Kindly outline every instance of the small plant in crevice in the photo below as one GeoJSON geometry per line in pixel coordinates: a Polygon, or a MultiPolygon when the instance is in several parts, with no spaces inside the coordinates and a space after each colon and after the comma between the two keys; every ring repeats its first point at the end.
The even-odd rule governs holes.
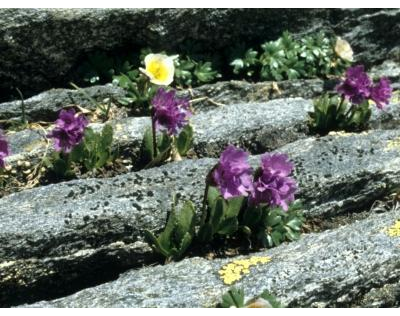
{"type": "Polygon", "coordinates": [[[266,42],[261,45],[262,51],[260,52],[251,48],[246,51],[243,56],[233,60],[230,64],[233,68],[233,74],[253,79],[281,81],[281,80],[335,76],[341,74],[345,68],[349,66],[353,59],[353,53],[349,44],[344,40],[340,38],[329,38],[322,32],[296,40],[287,30],[280,38],[275,41],[266,42]]]}
{"type": "Polygon", "coordinates": [[[311,119],[310,124],[310,129],[314,132],[324,135],[332,131],[342,130],[350,132],[353,131],[359,131],[367,128],[372,112],[370,102],[375,103],[377,108],[381,111],[390,102],[392,91],[390,81],[384,77],[380,78],[378,82],[374,83],[364,70],[363,65],[358,65],[347,69],[345,76],[335,88],[339,95],[331,96],[326,94],[314,101],[314,112],[309,113],[311,119]]]}
{"type": "Polygon", "coordinates": [[[61,110],[54,129],[47,137],[54,139],[54,145],[55,153],[46,160],[46,165],[58,176],[65,178],[70,178],[76,175],[74,167],[83,168],[86,172],[101,168],[112,159],[112,155],[111,148],[113,136],[113,130],[111,126],[106,124],[101,133],[94,132],[92,128],[87,127],[89,121],[81,114],[76,114],[74,109],[68,110],[61,110]]]}
{"type": "Polygon", "coordinates": [[[183,206],[176,212],[176,205],[175,198],[173,198],[172,209],[168,216],[167,223],[162,233],[156,238],[152,232],[146,230],[145,233],[146,240],[152,245],[156,252],[161,253],[166,259],[168,263],[171,260],[177,260],[181,258],[191,243],[194,235],[195,223],[195,211],[193,203],[189,201],[185,202],[183,206]]]}
{"type": "MultiPolygon", "coordinates": [[[[157,54],[153,54],[150,49],[145,49],[141,51],[140,59],[147,69],[151,64],[155,65],[157,62],[165,64],[164,70],[173,69],[173,71],[169,70],[168,73],[173,73],[175,86],[182,88],[194,86],[213,81],[221,75],[212,68],[212,62],[195,61],[189,57],[181,57],[177,55],[169,57],[163,52],[157,54]]],[[[113,76],[113,83],[121,87],[127,91],[127,95],[117,101],[125,106],[135,106],[137,111],[141,111],[145,113],[149,113],[148,101],[155,93],[154,87],[148,90],[144,88],[150,88],[145,79],[141,74],[140,68],[138,70],[133,68],[128,71],[113,76]]],[[[171,84],[172,80],[167,84],[158,80],[150,81],[156,85],[163,85],[167,86],[171,84]]],[[[160,72],[159,76],[164,75],[160,72]]],[[[147,74],[151,74],[150,70],[147,74]]]]}
{"type": "MultiPolygon", "coordinates": [[[[262,165],[254,173],[247,160],[249,155],[242,150],[230,145],[222,153],[219,161],[210,171],[206,177],[206,183],[201,212],[201,217],[194,234],[192,238],[195,244],[200,247],[215,240],[228,239],[234,236],[243,236],[249,241],[251,246],[260,247],[274,247],[285,241],[291,241],[299,238],[304,219],[301,213],[301,206],[295,201],[294,196],[297,186],[295,182],[290,176],[294,166],[288,161],[288,156],[281,154],[267,154],[262,155],[262,165]]],[[[154,237],[150,242],[157,249],[154,237]]],[[[179,257],[184,256],[181,252],[179,257]]]]}
{"type": "MultiPolygon", "coordinates": [[[[146,168],[157,166],[168,160],[178,161],[185,155],[192,146],[193,138],[193,129],[189,122],[192,112],[190,108],[189,100],[185,98],[177,98],[175,90],[167,91],[164,87],[159,87],[155,95],[149,103],[151,110],[151,128],[145,132],[142,144],[142,153],[141,158],[146,168]],[[158,136],[157,132],[162,132],[158,136]]],[[[146,65],[146,69],[141,69],[148,79],[150,83],[156,86],[167,86],[174,80],[174,74],[173,57],[169,57],[164,55],[158,55],[151,54],[145,57],[146,65]]]]}
{"type": "Polygon", "coordinates": [[[229,291],[222,296],[222,302],[216,307],[225,308],[281,308],[283,307],[280,302],[276,298],[276,297],[271,294],[266,290],[259,295],[245,302],[245,294],[243,289],[239,289],[232,287],[229,291]]]}

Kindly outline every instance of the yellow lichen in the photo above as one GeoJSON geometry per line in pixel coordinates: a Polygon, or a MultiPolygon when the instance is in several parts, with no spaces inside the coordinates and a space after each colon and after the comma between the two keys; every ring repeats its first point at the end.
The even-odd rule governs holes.
{"type": "Polygon", "coordinates": [[[393,237],[400,237],[400,220],[397,220],[395,224],[394,225],[390,227],[385,230],[388,236],[393,237]]]}
{"type": "Polygon", "coordinates": [[[388,140],[386,144],[385,150],[387,151],[390,150],[400,150],[400,137],[396,138],[392,140],[388,140]]]}
{"type": "Polygon", "coordinates": [[[230,285],[239,280],[246,274],[249,274],[250,272],[249,268],[258,264],[264,264],[270,262],[272,258],[268,257],[252,256],[251,258],[245,259],[234,260],[234,261],[223,266],[219,272],[221,278],[225,284],[230,285]]]}

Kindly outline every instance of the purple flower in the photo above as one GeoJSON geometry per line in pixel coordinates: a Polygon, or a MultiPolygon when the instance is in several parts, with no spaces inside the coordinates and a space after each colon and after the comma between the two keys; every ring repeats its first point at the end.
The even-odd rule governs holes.
{"type": "Polygon", "coordinates": [[[372,82],[364,70],[364,66],[358,65],[347,69],[345,78],[336,88],[339,93],[343,96],[348,99],[354,104],[360,104],[364,101],[370,97],[372,82]]]}
{"type": "Polygon", "coordinates": [[[229,145],[221,155],[218,165],[212,175],[213,179],[218,187],[223,198],[226,199],[239,196],[248,196],[253,189],[252,180],[252,170],[247,160],[249,155],[244,151],[231,145],[229,145]]]}
{"type": "Polygon", "coordinates": [[[159,88],[155,96],[152,101],[153,109],[153,119],[155,122],[157,130],[166,130],[169,135],[177,135],[179,131],[183,127],[188,124],[188,119],[192,114],[189,108],[189,100],[182,98],[177,98],[175,90],[167,91],[163,88],[159,88]]]}
{"type": "Polygon", "coordinates": [[[265,203],[271,206],[280,206],[286,211],[290,202],[294,201],[294,194],[297,188],[296,182],[292,178],[288,177],[293,170],[293,164],[288,161],[287,155],[283,154],[267,154],[262,155],[261,161],[262,159],[261,173],[254,183],[254,192],[251,197],[251,203],[256,205],[261,203],[265,203]]]}
{"type": "Polygon", "coordinates": [[[5,137],[0,129],[0,167],[3,168],[5,167],[5,163],[4,158],[6,158],[10,153],[9,147],[5,137]]]}
{"type": "Polygon", "coordinates": [[[76,116],[74,109],[68,110],[61,110],[59,117],[56,121],[56,126],[50,134],[49,133],[47,137],[54,138],[55,146],[55,150],[58,152],[62,151],[68,154],[72,150],[74,146],[78,145],[82,140],[84,135],[84,131],[87,125],[88,125],[88,121],[85,116],[81,115],[76,116]]]}
{"type": "Polygon", "coordinates": [[[371,91],[370,98],[375,102],[377,107],[382,110],[385,105],[389,104],[390,99],[392,94],[392,90],[389,79],[382,77],[379,81],[379,82],[374,85],[371,89],[371,91]]]}

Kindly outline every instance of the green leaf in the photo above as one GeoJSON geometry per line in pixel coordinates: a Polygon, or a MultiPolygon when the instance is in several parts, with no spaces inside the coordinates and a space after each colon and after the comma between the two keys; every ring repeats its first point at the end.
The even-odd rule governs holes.
{"type": "Polygon", "coordinates": [[[219,191],[217,187],[211,186],[209,186],[207,198],[207,203],[210,208],[212,208],[213,207],[216,200],[221,196],[219,191]]]}
{"type": "Polygon", "coordinates": [[[193,127],[189,124],[183,128],[178,137],[176,141],[177,149],[179,153],[181,156],[185,156],[189,150],[192,146],[193,142],[193,136],[194,132],[193,131],[193,127]]]}
{"type": "Polygon", "coordinates": [[[152,161],[154,159],[153,140],[152,131],[149,127],[149,129],[146,129],[146,130],[143,137],[142,146],[142,157],[143,161],[148,162],[152,161]]]}
{"type": "Polygon", "coordinates": [[[289,222],[288,221],[285,225],[289,227],[293,230],[295,231],[299,231],[301,230],[302,222],[299,218],[295,218],[291,219],[289,222]]]}
{"type": "Polygon", "coordinates": [[[223,308],[229,308],[233,306],[233,307],[240,308],[244,307],[244,291],[241,289],[231,288],[227,293],[222,296],[222,302],[220,306],[223,308]]]}
{"type": "Polygon", "coordinates": [[[171,151],[172,149],[170,145],[168,148],[167,148],[162,152],[158,155],[150,162],[143,168],[145,169],[152,168],[158,166],[159,166],[171,156],[171,151]]]}
{"type": "Polygon", "coordinates": [[[184,235],[189,232],[189,233],[193,234],[194,232],[194,225],[195,211],[193,203],[191,201],[187,201],[176,215],[176,235],[178,239],[183,239],[184,235]]]}
{"type": "Polygon", "coordinates": [[[222,221],[219,225],[219,227],[217,233],[221,235],[230,235],[234,233],[238,230],[238,219],[235,217],[231,217],[222,221]]]}
{"type": "Polygon", "coordinates": [[[62,176],[60,177],[65,177],[69,168],[67,163],[64,159],[58,158],[60,159],[56,159],[53,163],[53,169],[56,174],[62,176]]]}
{"type": "Polygon", "coordinates": [[[212,229],[213,233],[217,232],[222,219],[227,207],[226,204],[225,200],[222,198],[218,198],[215,203],[214,207],[211,208],[210,217],[210,222],[212,226],[212,229]]]}
{"type": "Polygon", "coordinates": [[[271,304],[272,308],[278,308],[282,307],[282,305],[276,298],[276,297],[271,294],[266,290],[265,291],[264,290],[260,296],[262,298],[269,302],[271,304]]]}
{"type": "Polygon", "coordinates": [[[211,224],[212,223],[206,222],[201,226],[197,235],[197,238],[200,243],[206,243],[211,241],[213,237],[213,228],[211,224]]]}
{"type": "Polygon", "coordinates": [[[228,200],[227,201],[227,209],[225,213],[225,217],[229,218],[232,217],[236,217],[238,216],[244,202],[245,198],[241,196],[237,197],[231,198],[228,200]]]}
{"type": "Polygon", "coordinates": [[[192,234],[188,232],[183,237],[178,250],[176,254],[174,259],[177,260],[181,259],[184,254],[190,245],[193,239],[193,234],[192,234]]]}
{"type": "Polygon", "coordinates": [[[101,144],[103,148],[103,150],[107,150],[111,147],[113,139],[113,129],[111,125],[107,124],[103,127],[101,139],[101,144]]]}
{"type": "Polygon", "coordinates": [[[257,227],[261,219],[263,213],[261,205],[256,207],[252,207],[248,208],[244,211],[243,221],[243,225],[250,227],[253,230],[252,228],[257,227]]]}
{"type": "Polygon", "coordinates": [[[168,257],[170,256],[170,252],[169,250],[164,248],[159,242],[158,240],[150,231],[146,230],[144,232],[144,236],[147,243],[151,246],[158,252],[163,255],[163,256],[168,257]]]}
{"type": "Polygon", "coordinates": [[[166,134],[167,133],[162,133],[160,137],[157,139],[157,143],[158,151],[161,152],[165,151],[166,150],[171,146],[172,142],[171,137],[166,134]]]}
{"type": "Polygon", "coordinates": [[[281,233],[277,232],[279,231],[274,231],[271,233],[271,237],[274,244],[276,246],[280,245],[281,241],[282,241],[282,237],[281,233]]]}

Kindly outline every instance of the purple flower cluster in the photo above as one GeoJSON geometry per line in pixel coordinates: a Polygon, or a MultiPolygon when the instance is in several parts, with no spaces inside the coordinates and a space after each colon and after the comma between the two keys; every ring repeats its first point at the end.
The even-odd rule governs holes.
{"type": "Polygon", "coordinates": [[[293,164],[288,161],[287,155],[283,154],[264,154],[261,158],[261,166],[259,174],[255,180],[252,179],[252,170],[247,160],[249,154],[240,149],[230,145],[224,151],[221,155],[218,166],[212,175],[215,183],[218,187],[222,196],[226,199],[238,196],[250,196],[250,203],[254,205],[265,203],[271,206],[279,206],[286,210],[288,209],[288,204],[294,200],[294,194],[297,189],[296,182],[289,176],[293,170],[293,164]]]}
{"type": "Polygon", "coordinates": [[[174,90],[168,91],[160,87],[152,101],[153,109],[153,119],[155,122],[157,130],[166,130],[170,136],[178,134],[179,130],[188,124],[188,120],[192,114],[189,107],[189,101],[184,98],[180,98],[176,97],[176,93],[174,90]]]}
{"type": "Polygon", "coordinates": [[[288,204],[294,201],[294,194],[297,189],[297,186],[294,179],[290,178],[289,176],[293,170],[293,164],[288,161],[287,155],[283,154],[267,154],[262,155],[261,173],[258,179],[255,180],[254,185],[254,193],[251,199],[252,203],[256,204],[265,203],[271,206],[278,206],[286,210],[288,209],[288,204]]]}
{"type": "Polygon", "coordinates": [[[360,104],[366,100],[370,100],[374,101],[379,109],[383,109],[383,107],[389,103],[392,91],[389,80],[386,78],[382,78],[374,85],[372,81],[364,70],[364,66],[358,65],[347,69],[345,77],[336,88],[340,94],[354,104],[360,104]]]}
{"type": "Polygon", "coordinates": [[[59,117],[55,122],[56,126],[53,131],[47,136],[54,139],[55,149],[58,152],[63,151],[61,152],[67,153],[71,152],[72,149],[82,141],[84,135],[84,131],[89,122],[84,115],[77,115],[73,109],[68,110],[61,110],[59,117]]]}
{"type": "Polygon", "coordinates": [[[10,153],[9,147],[4,135],[3,134],[1,130],[0,131],[0,168],[4,168],[5,167],[5,163],[4,158],[6,158],[10,153]]]}
{"type": "Polygon", "coordinates": [[[215,182],[219,188],[224,199],[227,199],[238,196],[247,196],[253,190],[252,177],[252,170],[247,160],[248,158],[248,153],[231,145],[229,145],[221,155],[218,166],[212,175],[215,182]]]}

